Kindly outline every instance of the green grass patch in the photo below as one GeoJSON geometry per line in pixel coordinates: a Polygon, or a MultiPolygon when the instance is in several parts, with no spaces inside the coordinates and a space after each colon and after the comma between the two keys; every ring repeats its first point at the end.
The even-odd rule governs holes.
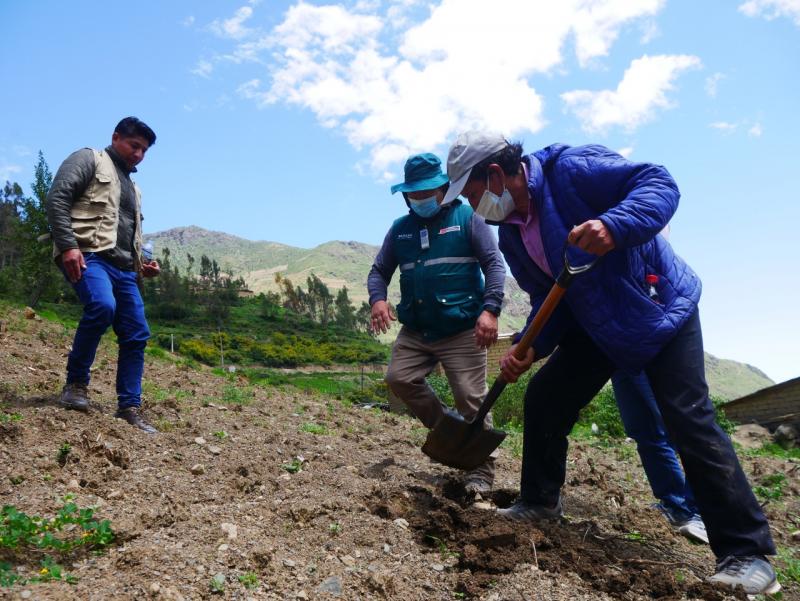
{"type": "Polygon", "coordinates": [[[100,551],[114,542],[115,535],[108,520],[96,520],[92,507],[80,508],[74,503],[71,494],[63,498],[62,507],[50,518],[27,514],[13,505],[5,505],[0,512],[0,550],[7,561],[0,562],[0,586],[7,586],[56,580],[74,583],[76,579],[63,571],[62,567],[54,560],[53,553],[66,560],[77,549],[84,548],[100,551]],[[41,565],[33,575],[26,575],[15,568],[11,562],[27,565],[38,555],[41,565]]]}
{"type": "Polygon", "coordinates": [[[223,387],[220,399],[224,404],[241,405],[247,405],[254,399],[254,393],[251,388],[228,384],[223,387]]]}
{"type": "Polygon", "coordinates": [[[778,458],[788,460],[800,460],[800,447],[796,447],[785,449],[776,443],[768,443],[757,449],[744,449],[738,448],[736,451],[747,456],[765,456],[778,458]]]}
{"type": "Polygon", "coordinates": [[[800,584],[800,563],[799,550],[796,548],[778,548],[778,556],[775,567],[778,579],[781,584],[786,585],[790,583],[800,584]]]}
{"type": "Polygon", "coordinates": [[[754,492],[762,501],[775,500],[780,500],[784,493],[783,489],[787,479],[785,475],[781,473],[773,473],[760,479],[760,485],[754,487],[754,492]]]}
{"type": "Polygon", "coordinates": [[[327,435],[330,433],[328,429],[324,425],[311,422],[304,422],[300,427],[300,431],[317,435],[327,435]]]}

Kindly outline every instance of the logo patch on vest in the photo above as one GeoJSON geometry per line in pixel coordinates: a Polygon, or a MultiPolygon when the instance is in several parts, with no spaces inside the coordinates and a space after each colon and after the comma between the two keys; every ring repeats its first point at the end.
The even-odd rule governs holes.
{"type": "Polygon", "coordinates": [[[456,232],[461,231],[461,226],[459,225],[453,225],[448,227],[442,228],[439,230],[438,234],[441,235],[451,232],[456,232]]]}
{"type": "Polygon", "coordinates": [[[401,234],[398,234],[397,237],[398,240],[408,240],[413,239],[413,234],[411,233],[405,233],[401,234]]]}

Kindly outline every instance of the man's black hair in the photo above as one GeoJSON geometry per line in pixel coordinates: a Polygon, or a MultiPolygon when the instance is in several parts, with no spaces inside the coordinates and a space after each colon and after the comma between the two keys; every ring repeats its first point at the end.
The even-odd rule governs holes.
{"type": "Polygon", "coordinates": [[[472,169],[468,181],[481,180],[486,180],[488,173],[488,166],[495,163],[501,167],[505,175],[512,176],[518,173],[523,152],[523,148],[521,142],[512,142],[502,149],[475,165],[472,169]]]}
{"type": "Polygon", "coordinates": [[[130,116],[120,121],[115,128],[114,132],[123,137],[127,137],[140,136],[144,138],[148,141],[149,146],[153,146],[156,141],[156,135],[150,127],[136,117],[130,116]]]}

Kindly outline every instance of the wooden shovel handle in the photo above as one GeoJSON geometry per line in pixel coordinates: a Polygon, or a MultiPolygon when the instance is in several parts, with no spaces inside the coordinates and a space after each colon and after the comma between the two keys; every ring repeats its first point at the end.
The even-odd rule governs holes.
{"type": "Polygon", "coordinates": [[[514,353],[514,357],[521,361],[525,359],[528,350],[547,322],[561,299],[565,293],[567,289],[556,283],[551,289],[534,318],[515,348],[514,353]]]}

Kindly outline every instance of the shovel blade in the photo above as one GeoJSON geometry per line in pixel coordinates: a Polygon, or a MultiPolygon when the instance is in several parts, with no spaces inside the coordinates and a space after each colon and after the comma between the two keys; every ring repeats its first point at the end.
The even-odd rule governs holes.
{"type": "Polygon", "coordinates": [[[428,435],[422,451],[433,460],[448,466],[464,470],[474,469],[483,464],[494,450],[501,444],[506,435],[503,431],[495,429],[484,429],[481,424],[466,422],[461,416],[448,412],[428,435]]]}

